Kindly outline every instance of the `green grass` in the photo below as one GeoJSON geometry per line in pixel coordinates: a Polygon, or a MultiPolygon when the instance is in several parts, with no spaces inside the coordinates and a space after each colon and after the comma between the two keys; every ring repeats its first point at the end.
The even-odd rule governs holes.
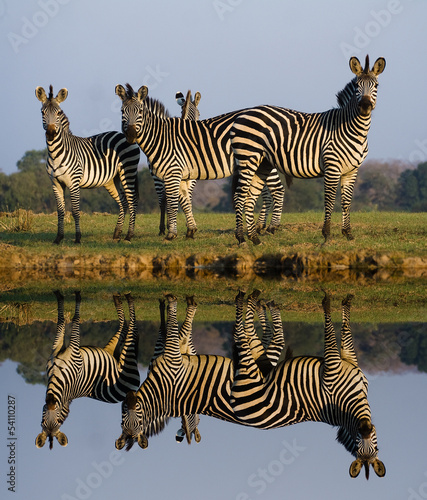
{"type": "MultiPolygon", "coordinates": [[[[74,224],[70,215],[67,219],[65,241],[58,247],[52,245],[56,232],[56,215],[35,215],[32,219],[30,230],[20,232],[3,230],[0,234],[0,242],[15,246],[29,254],[43,255],[68,254],[72,257],[88,255],[102,254],[112,256],[118,253],[125,256],[136,252],[140,255],[184,254],[223,255],[234,253],[238,255],[250,254],[256,257],[281,253],[342,253],[368,251],[375,253],[400,254],[410,257],[425,257],[427,253],[425,241],[427,222],[427,213],[368,212],[366,213],[356,212],[352,214],[352,228],[355,239],[349,242],[341,235],[340,224],[340,214],[334,213],[332,221],[332,232],[330,240],[324,246],[321,231],[323,213],[308,212],[299,214],[283,214],[281,229],[274,235],[265,234],[261,237],[262,245],[255,246],[250,243],[239,246],[234,236],[234,214],[195,214],[199,228],[194,240],[186,240],[185,235],[185,223],[183,215],[179,213],[178,222],[179,237],[171,242],[166,242],[158,234],[158,214],[142,214],[137,216],[136,233],[131,245],[124,242],[115,243],[111,240],[116,220],[116,215],[105,214],[82,214],[81,220],[82,234],[82,244],[78,246],[74,245],[74,224]]],[[[0,227],[4,228],[8,220],[4,215],[0,217],[0,227]]]]}

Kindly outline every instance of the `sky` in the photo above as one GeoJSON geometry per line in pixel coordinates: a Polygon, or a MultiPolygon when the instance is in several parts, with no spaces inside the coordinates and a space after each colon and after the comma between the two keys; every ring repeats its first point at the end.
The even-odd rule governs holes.
{"type": "Polygon", "coordinates": [[[202,119],[226,112],[262,104],[269,104],[310,112],[324,111],[336,106],[336,95],[353,77],[348,65],[351,55],[363,60],[368,53],[372,63],[380,56],[386,59],[386,68],[379,78],[380,85],[369,138],[369,159],[395,159],[415,164],[427,160],[427,131],[425,125],[427,71],[425,61],[427,4],[425,0],[361,0],[357,2],[298,0],[187,0],[183,2],[168,0],[145,1],[137,0],[0,0],[0,50],[3,69],[0,83],[2,100],[0,171],[7,174],[17,171],[16,163],[28,150],[45,148],[45,139],[41,121],[40,104],[34,93],[37,85],[47,89],[51,83],[55,94],[65,86],[70,93],[62,106],[70,121],[70,127],[75,135],[86,136],[104,131],[120,129],[120,101],[114,91],[116,85],[129,82],[135,89],[147,84],[150,95],[162,101],[172,115],[179,115],[179,109],[174,97],[177,91],[200,91],[202,96],[199,108],[202,119]]]}
{"type": "MultiPolygon", "coordinates": [[[[336,440],[336,429],[322,423],[309,422],[275,430],[264,431],[224,422],[202,415],[199,428],[202,437],[200,443],[175,443],[175,435],[181,421],[173,418],[162,433],[149,439],[148,449],[142,450],[136,444],[129,453],[115,450],[114,443],[120,434],[120,405],[108,404],[84,398],[73,401],[68,418],[62,427],[69,440],[67,448],[61,448],[55,440],[52,451],[46,446],[40,450],[35,447],[34,441],[41,428],[40,424],[45,394],[45,385],[28,386],[16,371],[17,364],[7,360],[0,367],[0,413],[2,417],[0,462],[2,472],[0,486],[2,498],[65,500],[90,500],[121,498],[144,498],[202,500],[262,500],[324,498],[354,500],[361,498],[368,500],[418,500],[427,498],[427,476],[425,418],[427,410],[425,398],[417,396],[425,393],[427,375],[418,373],[366,375],[370,383],[368,396],[378,439],[379,457],[384,463],[387,471],[384,478],[378,478],[371,469],[369,481],[365,479],[363,470],[354,480],[347,473],[353,457],[336,440]],[[9,495],[6,473],[9,469],[7,441],[7,404],[9,396],[13,396],[16,421],[16,492],[9,495]]],[[[141,380],[146,378],[143,370],[141,380]]]]}

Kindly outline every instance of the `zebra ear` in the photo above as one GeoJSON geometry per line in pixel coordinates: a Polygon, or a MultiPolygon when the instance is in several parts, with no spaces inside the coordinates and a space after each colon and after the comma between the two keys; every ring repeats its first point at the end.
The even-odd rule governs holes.
{"type": "Polygon", "coordinates": [[[115,446],[117,450],[122,450],[126,443],[126,437],[123,432],[115,442],[115,446]]]}
{"type": "Polygon", "coordinates": [[[351,71],[358,76],[362,74],[363,73],[363,69],[359,61],[356,57],[351,57],[349,63],[351,71]]]}
{"type": "Polygon", "coordinates": [[[145,86],[141,86],[138,90],[137,95],[139,100],[142,101],[147,97],[148,93],[148,88],[145,86]]]}
{"type": "Polygon", "coordinates": [[[62,88],[58,93],[55,99],[58,103],[59,104],[64,101],[67,97],[68,95],[68,91],[66,88],[62,88]]]}
{"type": "Polygon", "coordinates": [[[115,91],[116,95],[118,95],[122,101],[124,101],[126,97],[126,92],[123,86],[119,84],[117,86],[116,84],[115,91]]]}
{"type": "Polygon", "coordinates": [[[47,436],[46,433],[42,432],[43,433],[38,434],[37,438],[36,436],[35,444],[37,448],[42,448],[44,445],[46,441],[47,436]]]}
{"type": "Polygon", "coordinates": [[[354,461],[353,461],[350,467],[349,472],[350,476],[353,478],[357,477],[359,474],[363,465],[363,463],[361,460],[357,459],[354,461]]]}
{"type": "Polygon", "coordinates": [[[201,94],[200,92],[196,92],[194,99],[194,105],[197,107],[201,99],[201,94]]]}
{"type": "Polygon", "coordinates": [[[46,102],[47,98],[45,90],[42,87],[38,86],[35,90],[35,94],[38,100],[42,102],[42,103],[46,102]]]}
{"type": "Polygon", "coordinates": [[[67,437],[64,433],[60,432],[58,432],[58,433],[56,436],[57,439],[59,444],[64,447],[67,446],[68,442],[68,438],[67,437]]]}
{"type": "Polygon", "coordinates": [[[382,461],[380,461],[377,457],[372,464],[374,470],[378,477],[384,477],[386,473],[386,469],[382,461]]]}
{"type": "Polygon", "coordinates": [[[374,64],[373,69],[372,67],[372,72],[377,76],[383,72],[385,68],[386,64],[385,58],[379,57],[374,64]]]}
{"type": "Polygon", "coordinates": [[[143,449],[144,449],[148,447],[148,441],[147,437],[143,434],[142,433],[138,435],[138,445],[143,449]]]}

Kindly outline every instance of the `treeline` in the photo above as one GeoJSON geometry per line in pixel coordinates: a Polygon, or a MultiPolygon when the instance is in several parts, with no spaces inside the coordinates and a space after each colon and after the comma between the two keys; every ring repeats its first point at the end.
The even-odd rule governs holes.
{"type": "MultiPolygon", "coordinates": [[[[427,211],[427,162],[419,164],[415,169],[399,161],[371,161],[366,162],[360,167],[353,198],[352,210],[369,211],[401,211],[422,212],[427,211]]],[[[47,150],[30,150],[17,163],[18,172],[8,175],[0,172],[0,211],[13,211],[19,208],[30,210],[36,213],[56,211],[56,204],[50,181],[45,169],[47,150]]],[[[312,179],[308,180],[294,179],[290,188],[286,189],[284,207],[285,212],[322,211],[324,199],[323,190],[323,179],[312,179]]],[[[231,178],[214,181],[201,181],[197,183],[193,198],[195,211],[232,212],[231,187],[231,178]]],[[[81,210],[88,213],[95,212],[116,212],[118,207],[102,187],[98,189],[81,191],[81,210]]],[[[158,203],[153,181],[147,167],[141,167],[139,173],[139,213],[154,212],[158,210],[158,203]]],[[[68,194],[66,193],[67,209],[71,209],[68,194]]],[[[340,203],[337,195],[337,210],[340,203]]]]}

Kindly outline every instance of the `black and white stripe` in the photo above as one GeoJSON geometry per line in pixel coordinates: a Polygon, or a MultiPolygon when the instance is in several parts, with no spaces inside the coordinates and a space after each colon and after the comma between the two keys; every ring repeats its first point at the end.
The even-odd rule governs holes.
{"type": "Polygon", "coordinates": [[[262,179],[269,175],[269,167],[273,166],[281,172],[293,177],[304,178],[324,177],[325,215],[322,233],[326,241],[330,234],[330,221],[338,186],[341,182],[342,232],[348,239],[352,239],[349,214],[354,185],[359,167],[367,155],[368,149],[367,137],[371,122],[371,112],[375,107],[377,94],[378,76],[385,69],[385,59],[378,58],[371,70],[369,66],[369,59],[367,55],[364,70],[356,57],[350,58],[350,68],[356,76],[338,95],[338,107],[322,113],[309,114],[272,106],[259,106],[239,114],[236,118],[231,130],[231,145],[235,160],[238,179],[234,195],[234,202],[236,213],[236,237],[240,243],[244,241],[243,226],[243,215],[245,211],[248,235],[254,243],[260,243],[256,232],[253,214],[255,204],[263,183],[259,183],[258,189],[253,188],[253,177],[262,179]]]}
{"type": "MultiPolygon", "coordinates": [[[[170,417],[182,417],[182,426],[178,433],[180,438],[186,435],[189,442],[193,431],[197,443],[199,439],[197,428],[199,414],[211,416],[234,423],[241,423],[231,406],[230,400],[235,368],[233,360],[222,356],[189,354],[195,350],[191,346],[191,337],[179,329],[177,319],[177,302],[175,297],[169,295],[167,306],[167,321],[161,325],[159,339],[156,345],[155,354],[146,378],[137,392],[129,393],[122,405],[122,432],[116,443],[116,448],[129,450],[136,441],[142,449],[148,447],[148,438],[162,431],[170,417]]],[[[251,343],[254,358],[264,373],[277,364],[281,352],[283,335],[281,329],[274,332],[269,346],[262,346],[259,340],[251,343]]],[[[193,315],[194,308],[187,298],[187,312],[186,321],[192,321],[192,316],[188,320],[188,309],[193,315]]],[[[247,329],[252,330],[250,322],[254,320],[254,313],[247,320],[247,329]]],[[[248,305],[255,313],[256,299],[248,305]]],[[[257,310],[263,315],[263,307],[257,310]]],[[[272,330],[279,326],[275,323],[272,330]]]]}
{"type": "MultiPolygon", "coordinates": [[[[324,329],[325,341],[323,358],[306,356],[288,357],[264,374],[253,356],[250,343],[254,337],[254,333],[245,329],[243,321],[243,299],[238,297],[236,303],[236,326],[234,335],[238,358],[231,396],[231,404],[236,416],[242,423],[264,429],[270,429],[306,421],[324,422],[338,427],[337,438],[355,458],[350,468],[350,476],[356,477],[364,465],[367,479],[370,464],[378,476],[385,476],[385,466],[378,458],[378,451],[376,430],[371,421],[371,410],[367,399],[368,381],[358,365],[353,343],[350,326],[350,312],[351,296],[347,296],[342,305],[341,350],[338,350],[335,333],[331,317],[330,298],[326,295],[322,302],[324,313],[325,325],[324,329]]],[[[273,315],[273,322],[281,323],[279,310],[273,315]]]]}
{"type": "MultiPolygon", "coordinates": [[[[177,237],[176,217],[178,206],[180,184],[182,180],[200,180],[224,178],[233,175],[234,161],[230,141],[230,129],[236,117],[241,111],[225,114],[211,119],[195,121],[178,118],[161,117],[157,111],[161,104],[157,101],[148,97],[148,89],[144,85],[136,93],[128,83],[126,89],[120,85],[116,85],[116,93],[122,101],[122,130],[130,143],[137,142],[147,157],[153,174],[164,181],[165,186],[168,224],[167,240],[177,237]]],[[[277,172],[274,168],[269,168],[270,173],[266,182],[274,201],[273,213],[269,228],[273,232],[280,222],[284,193],[284,189],[277,172]]],[[[254,183],[259,183],[255,178],[254,183]]]]}
{"type": "Polygon", "coordinates": [[[57,332],[52,348],[51,355],[47,363],[47,374],[48,382],[42,420],[42,432],[36,437],[36,447],[41,448],[49,438],[50,449],[53,444],[53,438],[57,439],[61,446],[66,446],[68,442],[66,435],[60,430],[69,413],[69,406],[75,398],[88,397],[105,402],[114,403],[123,401],[129,391],[134,391],[139,387],[140,379],[137,362],[138,338],[133,300],[130,294],[126,294],[129,310],[129,323],[125,321],[121,298],[117,294],[113,297],[119,320],[119,329],[104,348],[90,346],[80,347],[80,307],[81,299],[80,292],[75,292],[75,308],[69,345],[65,347],[64,337],[66,324],[64,313],[64,298],[60,292],[54,292],[57,298],[58,312],[57,332]]]}
{"type": "MultiPolygon", "coordinates": [[[[179,195],[179,204],[183,210],[186,218],[187,231],[186,238],[193,238],[197,228],[192,209],[192,196],[197,180],[184,180],[180,182],[179,195]]],[[[181,119],[198,120],[200,116],[198,107],[201,97],[200,91],[196,93],[193,101],[190,89],[189,90],[185,99],[181,92],[177,92],[175,97],[178,104],[181,108],[181,119]]],[[[159,235],[164,235],[166,227],[165,221],[166,213],[166,194],[163,180],[152,174],[161,212],[159,230],[159,235]]],[[[169,114],[165,111],[163,117],[169,117],[169,114]]]]}
{"type": "Polygon", "coordinates": [[[80,243],[81,236],[80,223],[80,189],[104,186],[119,206],[119,216],[113,238],[120,239],[126,212],[129,209],[129,228],[125,240],[130,241],[134,233],[135,220],[138,201],[138,190],[137,169],[141,151],[134,145],[129,144],[121,132],[107,132],[86,138],[74,136],[69,129],[69,121],[59,106],[67,97],[68,93],[67,89],[61,89],[56,97],[53,97],[52,85],[48,97],[42,87],[36,87],[36,98],[42,102],[41,110],[48,152],[46,167],[51,181],[57,204],[58,220],[58,231],[54,243],[59,244],[64,239],[64,219],[65,211],[64,192],[67,187],[70,192],[72,212],[75,223],[75,242],[80,243]]]}

